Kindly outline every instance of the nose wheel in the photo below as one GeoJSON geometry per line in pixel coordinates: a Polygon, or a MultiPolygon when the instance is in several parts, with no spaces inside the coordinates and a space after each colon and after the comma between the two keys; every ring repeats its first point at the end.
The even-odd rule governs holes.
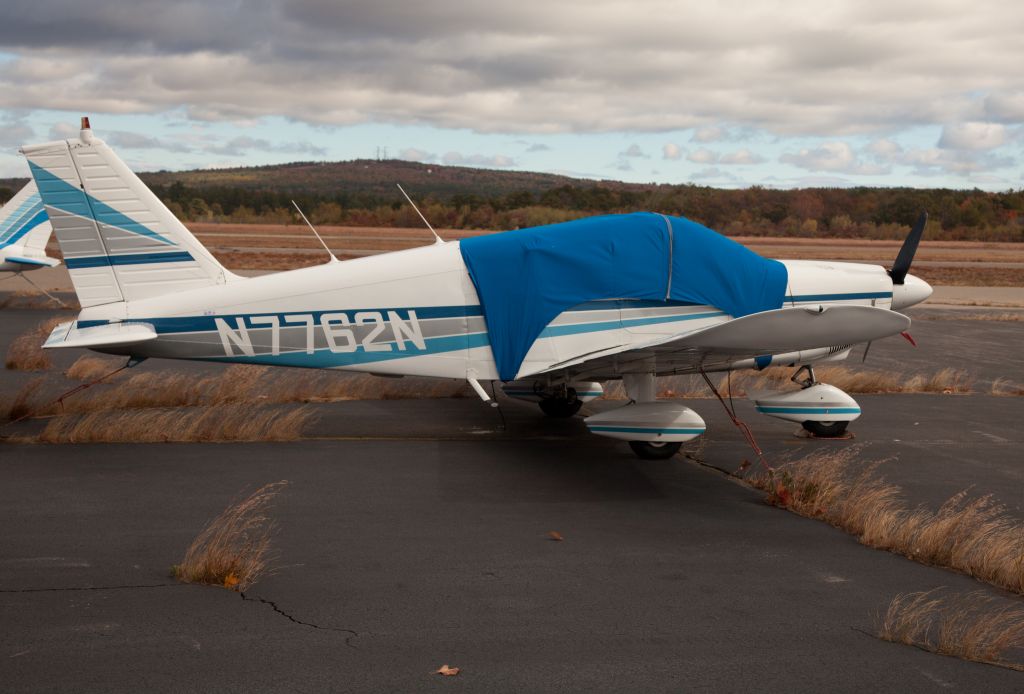
{"type": "Polygon", "coordinates": [[[581,409],[583,402],[577,396],[575,389],[568,387],[561,393],[554,396],[542,399],[538,404],[545,415],[555,418],[567,418],[573,416],[581,409]]]}
{"type": "Polygon", "coordinates": [[[849,421],[843,421],[824,422],[820,421],[804,421],[801,424],[804,429],[817,437],[824,438],[834,438],[842,436],[846,431],[849,421]]]}
{"type": "Polygon", "coordinates": [[[681,449],[682,442],[660,442],[630,441],[629,445],[633,451],[639,458],[649,460],[664,460],[672,457],[681,449]]]}

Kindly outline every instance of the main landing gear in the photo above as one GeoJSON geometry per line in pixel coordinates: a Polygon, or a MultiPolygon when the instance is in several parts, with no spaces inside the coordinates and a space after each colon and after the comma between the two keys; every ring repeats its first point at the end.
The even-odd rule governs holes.
{"type": "Polygon", "coordinates": [[[662,460],[670,458],[680,450],[682,443],[697,437],[705,431],[705,423],[696,412],[674,401],[656,401],[655,375],[651,374],[625,374],[622,381],[631,401],[624,406],[588,417],[584,421],[592,433],[616,439],[627,441],[635,454],[642,459],[653,460],[662,460]]]}

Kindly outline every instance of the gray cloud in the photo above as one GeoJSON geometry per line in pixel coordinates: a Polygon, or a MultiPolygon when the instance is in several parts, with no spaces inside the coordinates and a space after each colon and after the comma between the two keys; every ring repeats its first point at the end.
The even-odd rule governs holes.
{"type": "Polygon", "coordinates": [[[805,0],[770,6],[699,5],[653,0],[640,12],[626,3],[596,0],[569,0],[555,4],[531,0],[505,5],[446,0],[410,4],[387,0],[245,0],[125,3],[112,0],[15,0],[5,5],[0,44],[17,58],[0,63],[0,108],[51,109],[118,113],[159,112],[183,107],[192,119],[245,120],[273,114],[311,123],[344,124],[367,122],[417,123],[492,132],[573,132],[697,130],[695,142],[718,142],[746,129],[834,137],[862,133],[889,133],[912,125],[982,122],[1016,123],[1024,118],[1024,52],[1018,6],[1008,0],[977,0],[967,13],[958,3],[931,3],[909,11],[900,3],[815,3],[805,0]]]}
{"type": "Polygon", "coordinates": [[[864,162],[848,143],[840,141],[823,142],[819,147],[811,149],[807,148],[802,149],[795,153],[785,153],[780,156],[779,161],[811,171],[818,171],[864,175],[879,175],[887,173],[891,170],[885,165],[864,162]]]}
{"type": "Polygon", "coordinates": [[[301,154],[313,156],[322,156],[326,154],[326,149],[307,142],[299,142],[275,144],[263,139],[246,136],[238,136],[221,145],[208,145],[203,148],[208,153],[226,156],[240,156],[249,151],[254,151],[291,154],[301,154]]]}

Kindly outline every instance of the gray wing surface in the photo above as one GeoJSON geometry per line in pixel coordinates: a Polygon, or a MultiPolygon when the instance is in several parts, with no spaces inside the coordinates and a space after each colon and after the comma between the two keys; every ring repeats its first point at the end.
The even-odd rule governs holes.
{"type": "Polygon", "coordinates": [[[910,318],[887,309],[863,306],[809,307],[785,308],[750,315],[701,330],[665,338],[624,349],[577,357],[551,366],[544,372],[569,370],[575,377],[596,380],[614,378],[624,373],[655,373],[662,375],[714,370],[743,359],[827,347],[848,346],[898,334],[910,326],[910,318]]]}

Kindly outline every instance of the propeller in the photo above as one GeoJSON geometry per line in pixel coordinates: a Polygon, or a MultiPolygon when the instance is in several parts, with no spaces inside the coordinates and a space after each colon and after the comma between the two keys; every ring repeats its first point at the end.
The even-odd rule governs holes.
{"type": "Polygon", "coordinates": [[[903,244],[892,267],[888,272],[894,285],[900,285],[904,283],[925,228],[928,218],[927,212],[922,212],[903,244]]]}
{"type": "MultiPolygon", "coordinates": [[[[908,274],[928,220],[928,212],[922,212],[904,242],[891,269],[887,271],[894,285],[903,285],[908,274]]],[[[867,342],[862,357],[862,363],[866,362],[872,342],[867,342]]],[[[917,346],[915,340],[905,331],[900,334],[914,346],[917,346]]]]}

